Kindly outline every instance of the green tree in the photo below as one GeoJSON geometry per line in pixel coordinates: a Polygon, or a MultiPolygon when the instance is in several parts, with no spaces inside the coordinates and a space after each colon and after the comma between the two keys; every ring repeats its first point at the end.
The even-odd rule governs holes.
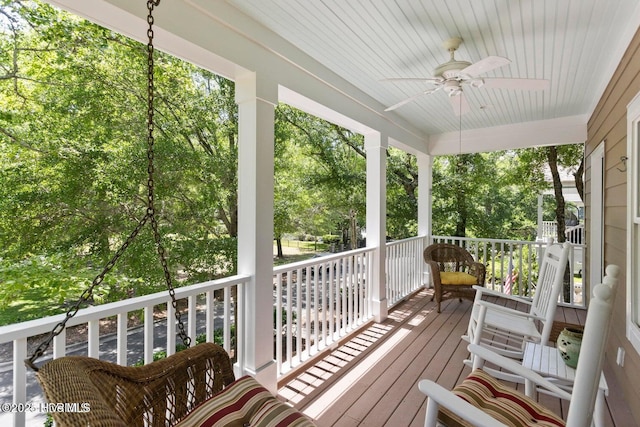
{"type": "Polygon", "coordinates": [[[418,178],[417,165],[415,156],[392,147],[387,150],[387,234],[395,239],[399,239],[411,237],[417,235],[417,204],[418,178]]]}
{"type": "MultiPolygon", "coordinates": [[[[39,2],[3,2],[0,6],[3,31],[0,35],[2,76],[0,83],[0,220],[1,256],[8,260],[20,260],[39,254],[61,253],[72,260],[79,256],[96,268],[112,256],[114,250],[132,230],[145,212],[147,200],[146,188],[147,160],[146,153],[147,51],[144,45],[39,2]]],[[[191,281],[217,277],[235,271],[237,223],[237,108],[235,104],[233,83],[156,50],[155,173],[156,205],[172,269],[191,281]]],[[[146,229],[127,250],[117,266],[119,274],[143,278],[151,290],[162,282],[162,273],[156,258],[151,233],[146,229]]],[[[126,294],[147,292],[137,285],[126,294]]]]}
{"type": "Polygon", "coordinates": [[[364,150],[364,140],[362,136],[286,105],[280,105],[278,118],[291,127],[291,140],[299,154],[295,157],[301,161],[291,165],[302,180],[299,189],[309,194],[302,201],[299,212],[302,229],[322,231],[317,234],[329,234],[333,231],[339,231],[343,237],[343,243],[346,244],[349,237],[351,212],[356,211],[359,224],[364,224],[365,204],[366,164],[364,150]]]}
{"type": "Polygon", "coordinates": [[[554,212],[557,223],[557,238],[558,242],[564,242],[566,225],[565,218],[567,208],[562,191],[562,185],[560,173],[560,169],[564,169],[574,176],[575,185],[581,198],[584,199],[584,146],[580,144],[570,144],[566,145],[542,147],[519,150],[519,162],[515,170],[521,180],[529,180],[540,183],[540,188],[549,188],[545,181],[545,170],[550,172],[555,201],[554,212]]]}
{"type": "Polygon", "coordinates": [[[441,156],[434,159],[433,184],[433,226],[434,234],[474,237],[485,237],[529,240],[535,236],[536,205],[536,196],[544,181],[524,180],[513,172],[519,162],[517,151],[502,151],[487,153],[466,154],[459,156],[441,156]]]}

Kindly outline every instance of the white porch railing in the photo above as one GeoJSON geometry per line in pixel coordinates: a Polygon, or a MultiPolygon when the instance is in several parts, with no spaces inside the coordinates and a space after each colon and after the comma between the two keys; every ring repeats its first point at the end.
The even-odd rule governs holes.
{"type": "MultiPolygon", "coordinates": [[[[307,361],[324,349],[329,348],[374,317],[372,299],[374,249],[366,248],[325,256],[273,268],[275,357],[278,378],[307,361]]],[[[67,326],[85,325],[89,335],[81,353],[125,365],[136,362],[127,359],[127,348],[142,342],[140,353],[145,363],[152,362],[154,352],[163,350],[172,355],[176,344],[176,328],[172,306],[166,291],[155,294],[80,310],[67,326]],[[115,351],[101,347],[99,328],[101,319],[116,317],[115,351]],[[132,333],[127,327],[128,313],[139,310],[144,313],[144,321],[140,328],[139,339],[126,338],[132,333]],[[172,320],[163,325],[153,321],[154,307],[167,303],[167,318],[172,320]]],[[[176,297],[188,301],[186,324],[188,336],[197,337],[197,324],[204,317],[206,341],[214,341],[214,332],[222,327],[223,346],[237,360],[236,373],[243,373],[243,307],[235,302],[243,300],[243,286],[251,279],[247,275],[222,279],[176,289],[176,297]]],[[[444,241],[464,246],[479,260],[487,266],[487,285],[503,291],[510,264],[513,281],[509,293],[531,297],[537,273],[537,260],[544,249],[545,242],[535,242],[432,236],[434,242],[444,241]]],[[[427,237],[417,237],[387,244],[385,264],[387,305],[391,307],[423,286],[425,269],[422,254],[427,237]]],[[[48,332],[65,317],[60,315],[0,328],[0,343],[13,342],[13,359],[7,362],[13,372],[13,404],[22,404],[33,401],[33,396],[28,396],[26,383],[34,381],[33,375],[24,368],[23,360],[27,357],[27,339],[48,332]]],[[[583,245],[574,245],[570,254],[570,290],[564,303],[579,304],[575,293],[579,288],[573,280],[576,253],[583,252],[583,245]]],[[[46,357],[60,357],[71,353],[63,331],[53,342],[53,350],[46,357]]],[[[25,426],[25,412],[12,413],[15,426],[25,426]]],[[[3,425],[6,418],[0,418],[3,425]]]]}
{"type": "MultiPolygon", "coordinates": [[[[543,241],[519,241],[495,239],[484,239],[444,236],[432,236],[434,243],[445,242],[465,247],[474,257],[478,261],[484,264],[487,268],[486,285],[503,292],[524,297],[532,297],[535,290],[535,285],[537,281],[538,265],[537,263],[541,256],[547,243],[543,241]]],[[[568,283],[561,296],[561,304],[583,307],[585,302],[582,296],[582,281],[576,282],[575,274],[582,269],[585,245],[572,244],[569,255],[568,276],[568,283]]]]}
{"type": "MultiPolygon", "coordinates": [[[[372,304],[373,268],[373,249],[365,248],[311,259],[274,268],[275,303],[274,307],[275,329],[275,355],[279,377],[310,359],[324,349],[330,347],[373,318],[372,304]]],[[[387,304],[390,308],[423,286],[423,259],[424,237],[416,237],[386,244],[386,286],[387,304]]]]}
{"type": "MultiPolygon", "coordinates": [[[[165,291],[153,294],[79,310],[75,316],[68,321],[66,327],[53,341],[53,348],[37,363],[69,354],[79,354],[111,361],[122,365],[135,364],[137,360],[127,360],[128,349],[138,342],[143,342],[141,352],[144,363],[152,362],[155,352],[165,350],[168,356],[176,351],[176,329],[175,312],[168,293],[165,291]],[[67,328],[86,324],[87,340],[77,352],[66,343],[67,328]],[[116,317],[116,333],[109,342],[116,341],[107,349],[102,349],[99,328],[101,320],[116,317]],[[139,310],[144,313],[143,322],[135,339],[130,339],[132,331],[127,327],[128,313],[139,310]],[[170,319],[164,327],[154,320],[154,307],[166,304],[166,319],[170,319]]],[[[242,301],[243,285],[249,281],[250,276],[235,276],[175,289],[175,298],[187,300],[187,315],[184,320],[187,333],[194,341],[202,329],[197,327],[204,319],[204,331],[207,341],[213,342],[216,330],[222,329],[222,346],[236,359],[236,372],[242,372],[243,351],[242,340],[233,338],[244,336],[242,323],[234,319],[242,319],[242,306],[235,302],[242,301]]],[[[37,405],[44,402],[37,386],[33,396],[27,396],[27,384],[33,384],[33,374],[25,368],[24,361],[28,356],[27,340],[50,331],[66,316],[58,315],[31,321],[0,327],[0,344],[13,342],[13,361],[1,361],[11,364],[13,375],[12,397],[3,392],[3,404],[8,404],[9,398],[18,409],[28,402],[37,405]]],[[[5,417],[12,416],[13,426],[25,426],[27,411],[13,411],[13,414],[1,414],[0,425],[8,425],[9,421],[5,417]]],[[[44,416],[44,414],[30,413],[30,416],[44,416]]]]}
{"type": "Polygon", "coordinates": [[[545,239],[549,237],[553,238],[557,238],[557,222],[555,221],[543,221],[542,224],[542,232],[541,236],[538,237],[544,239],[545,239]]]}
{"type": "Polygon", "coordinates": [[[565,231],[566,242],[567,241],[573,244],[585,244],[585,229],[584,224],[578,224],[578,225],[567,227],[565,231]]]}
{"type": "Polygon", "coordinates": [[[386,248],[386,294],[389,308],[395,305],[417,290],[424,286],[424,268],[425,264],[423,260],[424,243],[426,238],[422,236],[411,238],[395,242],[387,243],[386,248]]]}
{"type": "Polygon", "coordinates": [[[320,257],[274,268],[274,280],[275,358],[279,377],[311,358],[317,353],[330,346],[373,317],[371,294],[373,249],[366,248],[320,257]]]}
{"type": "MultiPolygon", "coordinates": [[[[579,224],[574,226],[569,226],[565,228],[565,240],[573,244],[585,244],[585,231],[584,224],[579,224]]],[[[543,221],[542,226],[542,235],[540,236],[543,240],[549,237],[556,239],[557,237],[557,221],[543,221]]]]}

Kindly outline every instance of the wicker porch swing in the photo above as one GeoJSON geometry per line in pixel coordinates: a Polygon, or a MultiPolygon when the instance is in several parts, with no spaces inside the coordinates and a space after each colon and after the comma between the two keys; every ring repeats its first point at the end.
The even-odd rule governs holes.
{"type": "Polygon", "coordinates": [[[69,311],[25,361],[25,365],[34,371],[49,404],[62,404],[60,411],[54,411],[52,415],[58,426],[115,426],[119,427],[148,426],[155,427],[208,425],[213,426],[314,426],[312,422],[296,410],[278,400],[249,375],[235,380],[230,358],[223,348],[213,343],[203,343],[190,348],[191,338],[186,334],[179,310],[159,231],[154,204],[154,78],[153,11],[161,0],[147,0],[148,72],[147,156],[148,160],[147,199],[146,213],[126,240],[69,311]],[[39,367],[35,364],[50,346],[53,339],[63,331],[67,323],[90,298],[95,287],[100,284],[147,222],[151,225],[158,254],[178,325],[178,334],[187,349],[144,366],[133,367],[123,366],[89,357],[69,356],[54,359],[39,367]]]}

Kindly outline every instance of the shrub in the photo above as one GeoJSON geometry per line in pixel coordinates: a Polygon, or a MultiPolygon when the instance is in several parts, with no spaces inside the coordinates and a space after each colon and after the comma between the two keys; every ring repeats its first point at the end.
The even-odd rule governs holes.
{"type": "Polygon", "coordinates": [[[322,236],[323,242],[329,244],[333,243],[337,243],[341,240],[340,236],[336,235],[328,234],[330,235],[324,235],[322,236]]]}

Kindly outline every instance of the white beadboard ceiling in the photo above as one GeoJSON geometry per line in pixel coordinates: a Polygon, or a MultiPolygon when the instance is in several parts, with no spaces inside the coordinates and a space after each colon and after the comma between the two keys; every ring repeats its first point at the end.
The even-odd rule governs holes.
{"type": "Polygon", "coordinates": [[[424,82],[388,82],[381,79],[393,77],[431,77],[433,68],[449,59],[449,53],[441,46],[444,40],[456,36],[464,40],[456,54],[456,59],[474,62],[491,55],[509,58],[513,62],[482,76],[548,79],[551,87],[542,92],[481,88],[464,88],[472,111],[457,118],[444,91],[420,97],[417,101],[404,105],[393,112],[429,135],[472,129],[591,114],[638,25],[639,0],[294,0],[227,0],[226,2],[301,50],[385,106],[390,106],[431,86],[424,82]]]}

